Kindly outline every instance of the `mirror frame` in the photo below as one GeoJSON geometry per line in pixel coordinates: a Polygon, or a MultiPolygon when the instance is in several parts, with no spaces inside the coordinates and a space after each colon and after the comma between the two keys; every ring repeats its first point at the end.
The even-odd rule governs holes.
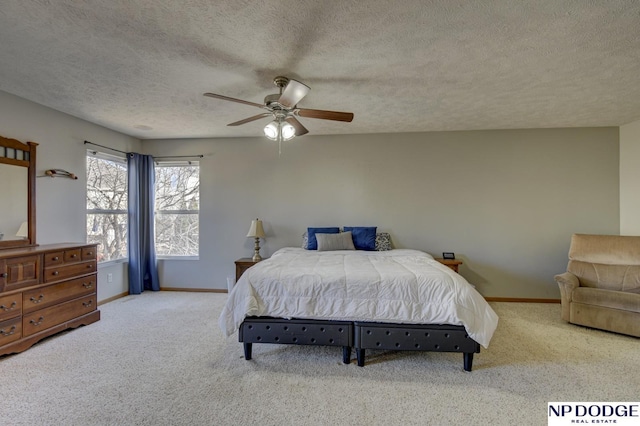
{"type": "Polygon", "coordinates": [[[7,138],[0,136],[0,147],[7,148],[23,152],[22,159],[13,158],[5,156],[0,156],[0,164],[9,164],[28,168],[28,180],[27,209],[28,234],[26,239],[18,240],[0,240],[0,249],[35,246],[36,244],[36,209],[35,205],[36,197],[36,190],[35,186],[36,176],[36,148],[38,144],[34,142],[23,143],[15,139],[7,138]]]}

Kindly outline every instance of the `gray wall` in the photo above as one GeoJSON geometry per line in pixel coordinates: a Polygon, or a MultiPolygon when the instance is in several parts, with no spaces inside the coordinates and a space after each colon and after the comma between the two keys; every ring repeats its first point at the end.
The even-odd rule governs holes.
{"type": "Polygon", "coordinates": [[[565,271],[570,237],[573,232],[618,234],[620,221],[618,128],[582,128],[419,133],[334,136],[305,136],[283,144],[282,153],[279,157],[277,145],[263,138],[151,141],[141,143],[145,152],[157,155],[205,154],[201,164],[201,253],[198,261],[163,261],[160,268],[162,287],[226,288],[226,278],[234,273],[234,259],[252,255],[253,240],[245,238],[252,217],[264,220],[267,235],[261,254],[268,256],[280,247],[300,244],[302,232],[309,226],[351,226],[374,225],[391,234],[395,247],[420,249],[435,255],[451,250],[465,262],[460,272],[484,295],[494,297],[559,298],[553,275],[565,271]]]}
{"type": "MultiPolygon", "coordinates": [[[[626,199],[635,201],[635,178],[625,178],[632,166],[619,170],[618,128],[483,131],[347,136],[305,136],[284,144],[281,157],[275,144],[261,137],[249,138],[166,141],[140,141],[0,91],[0,136],[38,142],[38,172],[59,167],[78,174],[79,180],[41,178],[37,180],[38,238],[39,244],[85,240],[85,139],[122,150],[143,150],[158,155],[206,154],[202,162],[201,259],[193,261],[162,261],[160,267],[163,287],[226,289],[226,276],[234,276],[234,259],[252,255],[253,241],[245,237],[252,217],[263,218],[268,236],[261,253],[268,256],[280,247],[300,244],[302,232],[309,226],[377,225],[381,230],[390,232],[397,247],[417,248],[437,255],[443,251],[453,251],[465,262],[460,272],[486,296],[549,298],[559,297],[552,275],[565,270],[570,235],[574,232],[620,233],[620,173],[626,184],[626,199]]],[[[99,301],[126,292],[126,270],[124,263],[99,266],[99,301]],[[113,274],[113,283],[105,279],[107,272],[113,274]]],[[[635,127],[627,129],[633,136],[625,147],[637,147],[635,127]]]]}
{"type": "MultiPolygon", "coordinates": [[[[37,142],[37,175],[43,175],[45,170],[59,168],[72,172],[78,176],[78,180],[44,177],[36,179],[37,243],[44,244],[66,242],[86,242],[86,151],[88,146],[84,145],[84,139],[121,150],[138,150],[140,145],[139,140],[37,104],[1,91],[0,93],[0,135],[25,142],[30,141],[37,142]]],[[[122,294],[127,291],[128,284],[124,264],[100,264],[98,268],[98,301],[122,294]],[[112,273],[112,282],[107,282],[106,275],[112,273]]]]}
{"type": "Polygon", "coordinates": [[[620,127],[620,208],[621,212],[620,227],[620,233],[623,235],[640,235],[640,167],[637,165],[640,164],[640,121],[636,121],[620,127]]]}

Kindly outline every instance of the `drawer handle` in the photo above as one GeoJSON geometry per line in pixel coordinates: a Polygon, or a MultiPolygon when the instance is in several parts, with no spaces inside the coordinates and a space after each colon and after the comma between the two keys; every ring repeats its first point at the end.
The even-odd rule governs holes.
{"type": "Polygon", "coordinates": [[[87,269],[92,269],[93,265],[92,264],[88,264],[87,267],[87,269]]]}
{"type": "Polygon", "coordinates": [[[6,278],[8,275],[6,272],[5,273],[1,273],[0,276],[0,278],[6,278]]]}
{"type": "Polygon", "coordinates": [[[15,332],[17,328],[14,324],[9,330],[10,331],[6,332],[5,329],[0,329],[0,335],[7,336],[13,335],[15,332]]]}
{"type": "Polygon", "coordinates": [[[41,325],[44,319],[43,315],[42,317],[41,315],[37,321],[32,319],[31,321],[30,319],[30,324],[34,325],[32,326],[37,326],[41,325]]]}
{"type": "Polygon", "coordinates": [[[87,301],[89,302],[84,302],[82,303],[84,307],[91,307],[93,303],[92,300],[87,301]]]}
{"type": "Polygon", "coordinates": [[[54,271],[53,270],[52,275],[56,276],[60,274],[59,273],[58,271],[54,271]]]}
{"type": "Polygon", "coordinates": [[[0,305],[0,309],[4,310],[6,312],[10,311],[15,309],[17,305],[17,302],[15,301],[13,301],[10,306],[7,307],[6,305],[0,305]]]}
{"type": "Polygon", "coordinates": [[[76,258],[77,256],[77,254],[73,254],[72,253],[71,258],[76,258]]]}
{"type": "Polygon", "coordinates": [[[55,256],[51,259],[54,261],[60,260],[59,259],[59,257],[57,256],[55,256]]]}
{"type": "Polygon", "coordinates": [[[89,289],[93,288],[93,283],[89,282],[90,283],[82,283],[82,286],[87,289],[89,289]]]}
{"type": "Polygon", "coordinates": [[[35,297],[31,297],[30,300],[31,301],[35,304],[40,303],[44,298],[44,294],[40,294],[38,298],[36,299],[35,297]]]}
{"type": "Polygon", "coordinates": [[[87,252],[88,257],[89,256],[92,256],[93,254],[93,252],[89,251],[91,252],[87,252]]]}

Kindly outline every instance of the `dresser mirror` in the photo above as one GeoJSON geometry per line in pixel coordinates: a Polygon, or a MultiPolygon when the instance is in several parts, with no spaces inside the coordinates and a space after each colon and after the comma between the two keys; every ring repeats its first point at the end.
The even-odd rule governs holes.
{"type": "Polygon", "coordinates": [[[35,193],[35,179],[36,143],[32,142],[23,143],[17,140],[0,136],[0,249],[32,246],[36,244],[35,193]]]}

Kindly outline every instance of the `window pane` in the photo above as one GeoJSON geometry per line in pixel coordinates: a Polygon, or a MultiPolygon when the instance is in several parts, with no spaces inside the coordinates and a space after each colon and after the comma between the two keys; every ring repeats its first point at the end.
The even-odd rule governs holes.
{"type": "Polygon", "coordinates": [[[182,166],[157,166],[155,170],[156,196],[156,210],[199,210],[199,166],[194,164],[182,166]]]}
{"type": "Polygon", "coordinates": [[[127,165],[123,163],[87,156],[87,209],[118,210],[127,211],[127,165]]]}
{"type": "Polygon", "coordinates": [[[121,213],[119,214],[87,214],[87,242],[98,244],[97,251],[98,257],[98,261],[105,261],[123,258],[127,256],[127,213],[121,213]]]}
{"type": "Polygon", "coordinates": [[[197,256],[199,252],[199,216],[197,213],[189,214],[174,214],[156,213],[156,251],[158,255],[193,256],[197,256]]]}

